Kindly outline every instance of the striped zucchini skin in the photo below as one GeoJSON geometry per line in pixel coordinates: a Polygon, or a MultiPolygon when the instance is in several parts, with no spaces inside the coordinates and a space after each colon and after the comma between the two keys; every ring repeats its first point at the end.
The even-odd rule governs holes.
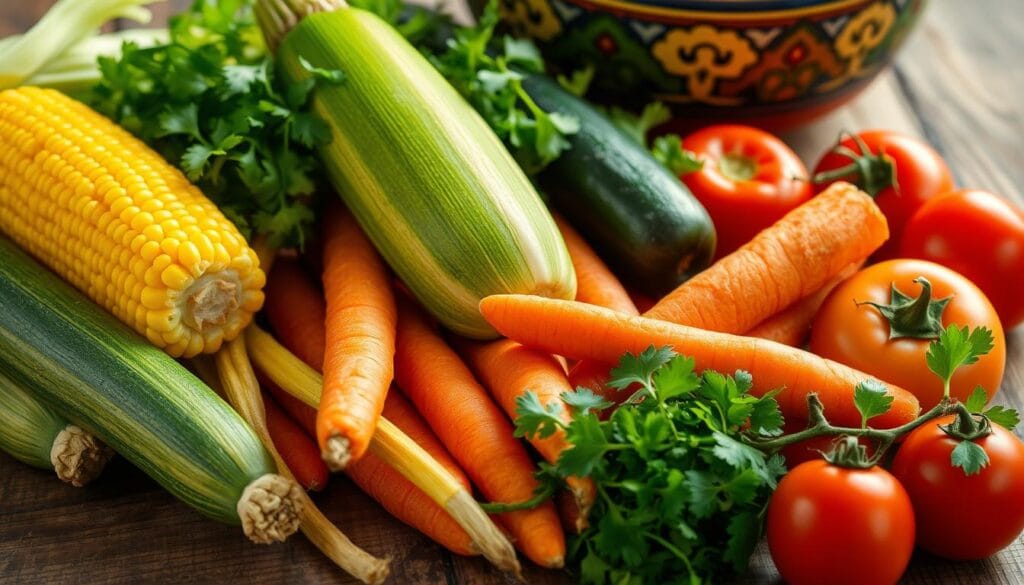
{"type": "Polygon", "coordinates": [[[479,315],[478,300],[490,294],[518,292],[574,299],[576,283],[570,259],[556,227],[533,186],[485,122],[412,46],[385,22],[368,12],[351,7],[306,16],[284,39],[277,53],[279,68],[292,83],[310,76],[299,60],[299,55],[316,67],[341,69],[347,76],[343,84],[319,84],[313,94],[313,108],[331,127],[333,140],[319,151],[332,183],[387,262],[421,302],[447,327],[468,337],[486,338],[498,335],[479,315]]]}
{"type": "Polygon", "coordinates": [[[43,469],[53,469],[50,454],[55,439],[68,423],[65,419],[37,400],[12,379],[0,367],[0,449],[26,464],[43,469]]]}
{"type": "Polygon", "coordinates": [[[0,238],[0,365],[17,382],[77,425],[94,434],[177,497],[209,517],[238,525],[237,503],[249,482],[275,471],[274,464],[251,429],[226,403],[170,356],[156,348],[19,250],[9,239],[0,238]]]}

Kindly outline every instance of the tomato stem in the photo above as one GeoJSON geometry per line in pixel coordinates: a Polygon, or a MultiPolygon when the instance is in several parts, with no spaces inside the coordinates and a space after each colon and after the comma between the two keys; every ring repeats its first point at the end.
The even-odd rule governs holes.
{"type": "Polygon", "coordinates": [[[751,157],[740,154],[726,154],[720,158],[717,165],[720,172],[728,179],[734,182],[741,182],[751,180],[757,175],[758,167],[757,161],[751,157]]]}
{"type": "Polygon", "coordinates": [[[960,409],[967,410],[963,405],[947,396],[931,409],[912,421],[891,429],[882,429],[834,426],[825,419],[823,404],[816,393],[809,393],[807,399],[809,424],[805,429],[791,434],[768,439],[743,436],[747,443],[763,451],[774,452],[793,444],[823,436],[861,438],[865,438],[875,442],[876,448],[871,457],[864,460],[868,467],[877,463],[884,455],[888,448],[900,438],[922,425],[939,417],[956,412],[960,409]]]}
{"type": "Polygon", "coordinates": [[[843,179],[848,179],[873,197],[877,196],[882,190],[890,187],[898,191],[899,187],[896,174],[896,166],[894,160],[888,155],[883,152],[876,154],[872,153],[862,139],[856,134],[849,135],[856,144],[859,152],[852,149],[842,144],[843,137],[832,152],[852,161],[845,166],[835,169],[815,174],[811,180],[816,184],[824,184],[843,179]]]}
{"type": "Polygon", "coordinates": [[[956,411],[956,419],[947,425],[941,425],[940,428],[948,435],[956,439],[963,441],[973,441],[992,434],[991,424],[987,417],[979,414],[971,413],[964,404],[958,404],[956,411]]]}
{"type": "Polygon", "coordinates": [[[858,306],[868,305],[876,309],[890,323],[889,339],[907,338],[926,339],[938,339],[943,329],[942,315],[952,296],[933,300],[931,284],[927,278],[920,276],[912,281],[921,286],[921,293],[916,298],[905,294],[896,287],[895,282],[891,283],[891,295],[888,305],[871,301],[855,301],[858,306]]]}

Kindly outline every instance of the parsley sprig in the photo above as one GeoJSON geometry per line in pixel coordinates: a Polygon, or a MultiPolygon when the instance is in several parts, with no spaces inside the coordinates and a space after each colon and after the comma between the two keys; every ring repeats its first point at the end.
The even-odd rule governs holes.
{"type": "Polygon", "coordinates": [[[102,78],[89,99],[93,106],[155,148],[199,186],[247,236],[266,235],[270,246],[302,245],[315,216],[310,208],[317,184],[318,167],[313,148],[331,140],[327,125],[306,108],[309,95],[316,83],[344,83],[344,72],[327,70],[303,63],[313,75],[306,82],[287,85],[274,74],[273,60],[266,50],[248,0],[197,0],[190,9],[173,17],[169,24],[170,40],[166,44],[143,48],[131,43],[125,44],[120,57],[99,59],[102,78]]]}
{"type": "Polygon", "coordinates": [[[603,418],[612,404],[584,387],[561,396],[572,417],[567,425],[562,418],[561,405],[543,405],[531,391],[517,401],[517,435],[547,437],[561,428],[571,446],[552,468],[559,476],[589,476],[596,482],[598,497],[590,516],[592,525],[571,542],[570,552],[585,583],[652,583],[681,582],[704,583],[725,572],[743,570],[759,537],[767,500],[784,470],[781,457],[766,455],[743,440],[743,435],[773,436],[781,432],[782,416],[773,393],[759,398],[749,393],[753,380],[745,371],[727,375],[710,371],[697,375],[693,359],[678,355],[669,348],[650,348],[638,355],[627,354],[613,371],[610,386],[631,394],[624,404],[603,418]]]}

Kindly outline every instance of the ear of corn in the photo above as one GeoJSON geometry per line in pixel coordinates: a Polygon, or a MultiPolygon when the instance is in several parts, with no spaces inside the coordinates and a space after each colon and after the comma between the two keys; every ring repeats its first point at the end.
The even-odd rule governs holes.
{"type": "Polygon", "coordinates": [[[112,455],[112,451],[89,433],[71,423],[35,398],[0,369],[0,448],[22,462],[35,467],[54,470],[60,479],[78,487],[86,484],[98,475],[112,455]]]}
{"type": "Polygon", "coordinates": [[[223,341],[235,338],[262,305],[264,278],[256,256],[239,232],[203,194],[155,152],[104,117],[56,91],[27,87],[0,92],[0,229],[99,304],[175,357],[215,351],[223,341]]]}
{"type": "MultiPolygon", "coordinates": [[[[490,294],[515,291],[569,299],[575,297],[575,276],[565,247],[551,218],[532,185],[484,121],[445,80],[395,29],[368,11],[346,7],[306,15],[283,37],[275,57],[286,80],[299,83],[311,76],[301,59],[316,67],[341,70],[346,76],[341,84],[319,84],[313,92],[313,109],[332,129],[332,139],[319,153],[333,185],[382,255],[420,302],[445,325],[460,334],[478,338],[497,336],[478,312],[479,299],[490,294]]],[[[288,1],[257,4],[261,25],[273,43],[275,22],[294,22],[304,11],[323,9],[332,2],[288,1]]]]}
{"type": "Polygon", "coordinates": [[[136,334],[31,259],[6,238],[0,236],[0,367],[17,383],[77,425],[93,433],[178,498],[210,517],[242,526],[247,535],[256,542],[282,540],[297,529],[301,506],[297,484],[275,474],[275,465],[254,433],[228,405],[180,364],[136,334]]]}

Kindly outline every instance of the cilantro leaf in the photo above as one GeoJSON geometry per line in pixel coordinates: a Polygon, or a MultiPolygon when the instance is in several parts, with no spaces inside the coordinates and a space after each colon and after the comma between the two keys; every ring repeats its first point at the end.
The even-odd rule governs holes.
{"type": "Polygon", "coordinates": [[[984,411],[984,416],[994,423],[998,424],[1011,431],[1020,423],[1020,418],[1019,414],[1015,409],[1009,408],[1000,405],[996,405],[984,411]]]}
{"type": "Polygon", "coordinates": [[[1019,413],[1014,409],[1005,407],[1000,405],[995,405],[985,411],[985,407],[988,402],[988,396],[984,388],[979,385],[972,392],[964,404],[970,413],[980,413],[987,417],[991,422],[998,424],[1012,431],[1018,425],[1020,421],[1019,413]]]}
{"type": "Polygon", "coordinates": [[[699,519],[708,518],[717,510],[720,504],[717,499],[719,490],[709,473],[695,470],[686,470],[685,474],[687,482],[688,498],[692,513],[699,519]]]}
{"type": "Polygon", "coordinates": [[[726,531],[729,536],[724,554],[724,559],[732,564],[732,569],[738,573],[745,571],[751,556],[761,536],[761,526],[759,518],[755,513],[749,511],[734,515],[730,519],[726,531]]]}
{"type": "Polygon", "coordinates": [[[694,358],[676,355],[656,370],[653,375],[653,381],[657,391],[657,396],[660,401],[670,400],[697,390],[700,385],[700,379],[694,371],[695,363],[694,358]]]}
{"type": "Polygon", "coordinates": [[[876,380],[868,379],[858,384],[854,390],[854,403],[861,416],[861,427],[866,428],[869,419],[887,412],[891,408],[894,398],[889,392],[886,385],[876,380]]]}
{"type": "Polygon", "coordinates": [[[683,148],[681,138],[675,134],[667,134],[654,139],[651,147],[652,155],[677,177],[701,170],[703,166],[703,161],[697,158],[695,154],[683,148]]]}
{"type": "Polygon", "coordinates": [[[573,414],[586,414],[593,410],[603,410],[615,404],[605,399],[588,388],[581,387],[577,387],[575,391],[561,393],[562,400],[570,407],[573,414]]]}
{"type": "Polygon", "coordinates": [[[577,97],[583,98],[587,92],[596,72],[594,65],[588,65],[587,67],[573,71],[569,77],[562,75],[558,75],[556,79],[560,86],[567,91],[577,97]]]}
{"type": "Polygon", "coordinates": [[[656,101],[649,104],[637,115],[625,110],[615,107],[611,108],[608,113],[610,120],[637,143],[646,148],[647,144],[646,134],[653,128],[671,119],[671,111],[664,103],[656,101]]]}
{"type": "Polygon", "coordinates": [[[749,468],[755,473],[767,484],[773,487],[776,485],[777,478],[767,465],[764,453],[721,432],[714,431],[712,435],[715,445],[712,450],[716,456],[736,469],[749,468]]]}
{"type": "Polygon", "coordinates": [[[157,121],[160,131],[157,137],[179,134],[183,134],[200,142],[204,142],[198,121],[198,109],[195,103],[190,103],[183,106],[168,106],[164,112],[159,115],[157,121]]]}
{"type": "Polygon", "coordinates": [[[314,66],[307,60],[303,57],[299,55],[298,59],[301,66],[316,78],[335,85],[345,82],[346,76],[345,72],[338,69],[328,69],[314,66]]]}
{"type": "Polygon", "coordinates": [[[196,181],[205,171],[209,158],[215,155],[220,155],[225,154],[223,150],[214,149],[204,144],[198,143],[188,147],[182,156],[180,164],[181,168],[191,181],[196,181]]]}
{"type": "Polygon", "coordinates": [[[616,390],[623,390],[634,384],[648,385],[655,371],[678,355],[668,346],[657,348],[652,345],[639,354],[627,353],[621,357],[618,366],[612,369],[608,385],[616,390]]]}
{"type": "Polygon", "coordinates": [[[572,447],[562,452],[558,461],[559,470],[566,476],[589,476],[600,462],[601,458],[609,447],[600,421],[593,412],[576,416],[566,430],[566,437],[572,447]]]}
{"type": "Polygon", "coordinates": [[[224,65],[223,71],[225,86],[225,95],[228,97],[238,94],[247,93],[255,83],[265,83],[264,68],[260,66],[232,64],[224,65]]]}
{"type": "Polygon", "coordinates": [[[749,418],[750,427],[757,434],[765,436],[779,436],[783,431],[784,418],[775,396],[782,390],[778,389],[765,394],[754,403],[749,418]]]}
{"type": "Polygon", "coordinates": [[[516,400],[515,437],[535,437],[543,439],[549,437],[564,426],[561,416],[562,412],[562,405],[558,403],[541,404],[538,394],[531,390],[520,395],[516,400]]]}
{"type": "Polygon", "coordinates": [[[976,363],[981,356],[987,354],[994,345],[994,339],[991,331],[983,326],[971,330],[965,325],[962,329],[954,325],[944,329],[937,340],[930,343],[926,358],[929,369],[947,383],[959,367],[976,363]]]}
{"type": "Polygon", "coordinates": [[[503,37],[504,55],[507,63],[518,67],[526,71],[533,73],[543,73],[544,69],[544,63],[539,51],[534,43],[527,39],[517,39],[507,35],[503,37]]]}
{"type": "Polygon", "coordinates": [[[951,462],[953,466],[963,469],[965,475],[972,475],[978,473],[989,464],[989,457],[983,448],[972,441],[968,440],[961,440],[951,452],[951,462]]]}
{"type": "Polygon", "coordinates": [[[978,385],[974,389],[964,404],[970,413],[981,413],[988,401],[988,395],[982,386],[978,385]]]}

